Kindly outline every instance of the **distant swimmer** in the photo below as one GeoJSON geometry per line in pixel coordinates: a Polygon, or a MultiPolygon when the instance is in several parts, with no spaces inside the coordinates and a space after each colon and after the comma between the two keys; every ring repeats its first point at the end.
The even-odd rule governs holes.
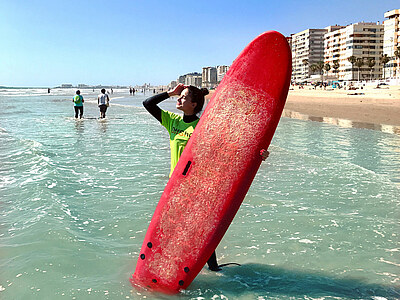
{"type": "Polygon", "coordinates": [[[77,90],[76,93],[77,94],[73,97],[72,102],[74,102],[75,116],[75,118],[78,118],[78,111],[80,114],[80,118],[84,117],[83,116],[83,106],[84,100],[82,96],[80,94],[80,90],[77,90]]]}
{"type": "Polygon", "coordinates": [[[109,105],[109,101],[110,101],[109,97],[106,93],[106,91],[104,88],[101,90],[101,94],[98,95],[98,104],[100,111],[100,118],[102,119],[106,117],[106,112],[109,105]]]}

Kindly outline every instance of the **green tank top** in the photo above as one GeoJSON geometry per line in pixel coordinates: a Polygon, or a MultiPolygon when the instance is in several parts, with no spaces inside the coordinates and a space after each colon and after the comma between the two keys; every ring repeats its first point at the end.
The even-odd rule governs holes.
{"type": "Polygon", "coordinates": [[[82,103],[83,97],[80,95],[75,95],[73,99],[74,101],[74,106],[83,106],[83,101],[82,103]]]}
{"type": "Polygon", "coordinates": [[[185,123],[180,115],[173,113],[168,111],[162,110],[161,116],[162,120],[162,125],[166,128],[169,133],[170,139],[171,161],[171,167],[169,176],[171,176],[174,169],[184,149],[196,126],[200,119],[198,119],[190,123],[185,123]]]}

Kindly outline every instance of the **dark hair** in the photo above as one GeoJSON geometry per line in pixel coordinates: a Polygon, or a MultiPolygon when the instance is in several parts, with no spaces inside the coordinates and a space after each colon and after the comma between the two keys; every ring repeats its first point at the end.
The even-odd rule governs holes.
{"type": "Polygon", "coordinates": [[[203,107],[205,100],[205,96],[209,94],[209,92],[207,88],[203,88],[199,89],[197,87],[193,86],[190,85],[188,88],[189,92],[190,97],[191,95],[191,102],[195,103],[197,104],[195,108],[194,109],[194,113],[196,114],[200,112],[203,108],[203,107]]]}
{"type": "Polygon", "coordinates": [[[101,92],[104,93],[107,91],[103,88],[102,90],[101,88],[101,92]]]}
{"type": "Polygon", "coordinates": [[[76,93],[78,95],[80,95],[80,90],[77,90],[76,93]]]}

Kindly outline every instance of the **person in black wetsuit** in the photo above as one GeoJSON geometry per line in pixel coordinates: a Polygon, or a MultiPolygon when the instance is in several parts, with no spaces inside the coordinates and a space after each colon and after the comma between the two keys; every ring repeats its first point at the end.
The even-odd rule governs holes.
{"type": "MultiPolygon", "coordinates": [[[[173,89],[167,92],[155,95],[145,100],[143,104],[147,111],[161,123],[168,131],[170,136],[171,158],[171,166],[170,177],[185,147],[199,120],[198,114],[203,108],[205,97],[209,92],[206,88],[199,89],[193,86],[188,86],[180,84],[173,89]],[[159,103],[173,96],[179,96],[175,107],[183,112],[183,116],[180,116],[174,113],[163,110],[158,106],[159,103]]],[[[209,269],[213,271],[220,271],[221,269],[217,262],[215,250],[207,262],[209,269]]],[[[264,161],[269,156],[269,151],[265,151],[261,154],[264,161]]]]}
{"type": "MultiPolygon", "coordinates": [[[[199,119],[197,115],[202,109],[204,104],[204,98],[208,93],[208,89],[199,89],[193,86],[187,86],[180,84],[172,90],[151,97],[145,100],[143,104],[147,111],[161,123],[169,132],[171,140],[171,169],[170,176],[178,161],[199,119]],[[162,110],[157,104],[173,96],[180,96],[177,101],[176,108],[184,112],[183,117],[177,115],[173,113],[162,110]],[[178,134],[185,131],[188,134],[178,134]],[[170,128],[175,128],[172,130],[168,130],[170,128]]],[[[218,266],[215,251],[207,262],[209,269],[213,271],[218,271],[222,269],[218,266]]]]}

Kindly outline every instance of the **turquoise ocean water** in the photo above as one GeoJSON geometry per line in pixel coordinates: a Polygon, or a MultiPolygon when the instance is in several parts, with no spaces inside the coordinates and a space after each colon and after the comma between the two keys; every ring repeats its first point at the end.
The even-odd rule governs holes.
{"type": "MultiPolygon", "coordinates": [[[[262,165],[242,206],[217,250],[219,263],[237,262],[243,265],[226,267],[217,274],[204,268],[189,288],[177,296],[163,296],[133,289],[128,280],[133,271],[147,227],[168,178],[169,168],[169,148],[167,132],[142,107],[141,103],[146,96],[140,93],[131,98],[126,90],[115,90],[106,120],[99,122],[95,91],[84,90],[86,120],[73,119],[72,90],[53,90],[49,95],[45,89],[2,89],[0,96],[0,299],[295,299],[400,299],[400,192],[400,136],[367,129],[344,128],[322,123],[282,118],[269,150],[272,154],[262,165]]],[[[162,107],[174,110],[174,100],[167,100],[162,107]]]]}

